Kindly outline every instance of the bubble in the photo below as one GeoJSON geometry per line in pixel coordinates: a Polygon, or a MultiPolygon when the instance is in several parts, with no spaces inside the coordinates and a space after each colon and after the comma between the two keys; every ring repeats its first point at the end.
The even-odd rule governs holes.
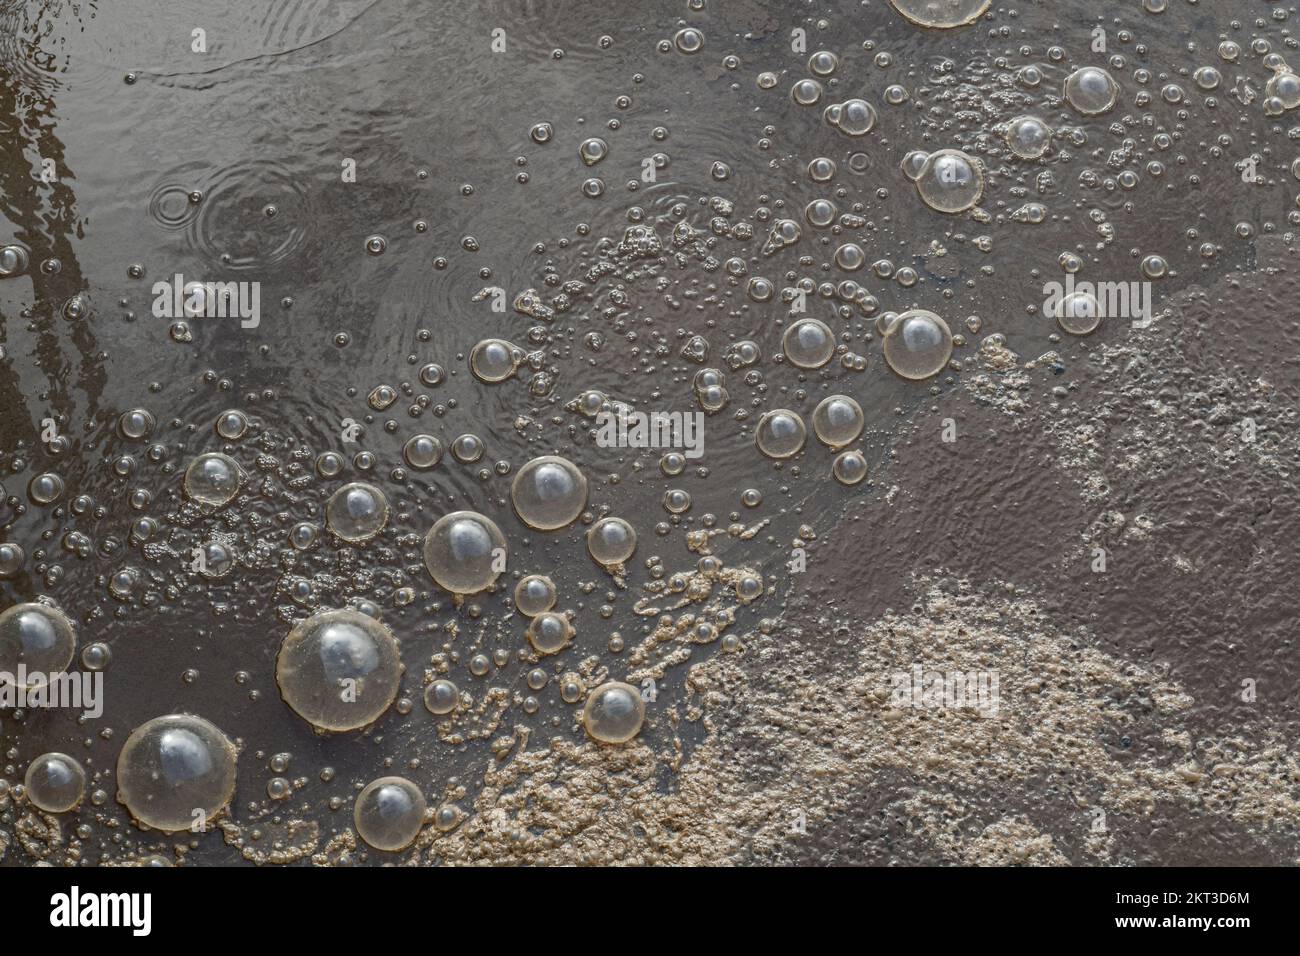
{"type": "Polygon", "coordinates": [[[685,54],[695,54],[704,49],[704,36],[698,29],[688,27],[681,30],[675,35],[674,42],[678,50],[685,54]]]}
{"type": "Polygon", "coordinates": [[[598,136],[594,136],[589,139],[585,139],[578,147],[578,155],[585,166],[594,166],[609,154],[609,144],[598,136]]]}
{"type": "Polygon", "coordinates": [[[1142,261],[1140,266],[1143,273],[1148,279],[1157,279],[1164,278],[1168,273],[1168,261],[1162,256],[1153,254],[1145,257],[1142,261]]]}
{"type": "Polygon", "coordinates": [[[818,76],[827,76],[835,72],[839,64],[839,58],[833,51],[815,51],[810,57],[808,62],[809,70],[818,76]]]}
{"type": "Polygon", "coordinates": [[[230,457],[221,453],[209,452],[198,456],[189,464],[184,477],[184,487],[187,494],[198,502],[215,507],[220,507],[230,502],[237,494],[242,478],[242,473],[237,463],[230,457]]]}
{"type": "Polygon", "coordinates": [[[348,731],[367,726],[379,718],[395,699],[402,670],[398,643],[386,625],[367,615],[353,609],[323,610],[295,624],[282,643],[276,659],[276,678],[282,698],[294,712],[317,728],[328,731],[348,731]]]}
{"type": "Polygon", "coordinates": [[[381,411],[390,407],[397,400],[397,391],[388,385],[382,384],[375,387],[367,397],[367,402],[373,409],[381,411]]]}
{"type": "Polygon", "coordinates": [[[63,753],[51,752],[40,755],[31,762],[26,772],[24,783],[28,800],[39,809],[48,813],[62,813],[72,809],[80,802],[84,793],[86,778],[85,771],[75,759],[63,753]]]}
{"type": "Polygon", "coordinates": [[[951,356],[953,345],[951,333],[943,319],[928,310],[917,309],[906,312],[894,318],[884,333],[883,354],[887,364],[897,375],[910,380],[921,380],[937,374],[945,367],[951,356]]]}
{"type": "Polygon", "coordinates": [[[354,821],[359,837],[376,850],[397,851],[410,845],[421,830],[427,810],[427,802],[418,787],[407,779],[397,776],[387,776],[375,780],[368,784],[357,797],[354,809],[354,821]]]}
{"type": "Polygon", "coordinates": [[[62,497],[65,489],[64,481],[59,475],[52,473],[43,473],[32,478],[28,487],[28,494],[32,502],[39,505],[50,504],[62,497]]]}
{"type": "Polygon", "coordinates": [[[818,368],[830,361],[835,349],[834,335],[828,326],[819,320],[805,317],[793,323],[787,330],[783,338],[783,348],[785,356],[795,366],[808,369],[818,368]]]}
{"type": "Polygon", "coordinates": [[[328,500],[325,511],[327,527],[340,538],[351,543],[362,543],[374,537],[386,526],[389,513],[389,506],[385,494],[379,489],[363,482],[352,482],[337,490],[328,500]]]}
{"type": "Polygon", "coordinates": [[[813,105],[820,101],[823,94],[822,84],[814,79],[806,78],[798,81],[791,87],[791,98],[797,104],[803,106],[813,105]]]}
{"type": "Polygon", "coordinates": [[[812,181],[822,183],[830,181],[835,175],[837,170],[835,162],[831,159],[823,157],[817,157],[810,161],[807,168],[808,174],[812,181]]]}
{"type": "Polygon", "coordinates": [[[418,470],[427,470],[436,466],[440,461],[443,455],[443,446],[441,441],[433,436],[425,434],[419,434],[414,436],[405,443],[403,450],[404,461],[412,468],[418,470]]]}
{"type": "Polygon", "coordinates": [[[1023,115],[1012,119],[1007,125],[1006,140],[1011,151],[1020,158],[1033,159],[1040,158],[1050,145],[1052,132],[1044,121],[1035,116],[1023,115]]]}
{"type": "Polygon", "coordinates": [[[30,263],[29,254],[25,248],[15,245],[6,245],[0,248],[0,278],[6,278],[25,273],[30,263]]]}
{"type": "Polygon", "coordinates": [[[473,434],[462,434],[454,439],[451,446],[453,456],[462,463],[472,463],[481,459],[485,452],[485,445],[479,437],[473,434]]]}
{"type": "Polygon", "coordinates": [[[946,149],[929,154],[917,178],[916,184],[920,197],[930,207],[944,213],[955,213],[964,211],[974,206],[982,196],[984,185],[983,173],[979,161],[958,150],[946,149]]]}
{"type": "Polygon", "coordinates": [[[778,78],[776,74],[770,71],[766,71],[759,74],[756,79],[756,83],[760,89],[768,90],[774,88],[778,82],[778,78]]]}
{"type": "Polygon", "coordinates": [[[503,381],[515,373],[523,359],[523,350],[503,339],[485,339],[475,345],[470,354],[470,368],[474,375],[484,382],[493,383],[503,381]]]}
{"type": "Polygon", "coordinates": [[[1266,96],[1278,98],[1284,109],[1289,110],[1300,106],[1300,77],[1288,71],[1283,71],[1275,74],[1267,83],[1265,87],[1266,96]]]}
{"type": "Polygon", "coordinates": [[[551,124],[543,122],[534,125],[530,131],[530,135],[534,142],[539,144],[544,144],[550,141],[553,135],[553,129],[551,124]]]}
{"type": "Polygon", "coordinates": [[[219,436],[229,441],[235,441],[240,439],[246,434],[249,424],[248,417],[241,411],[232,409],[221,413],[216,420],[215,429],[219,436]]]}
{"type": "Polygon", "coordinates": [[[558,653],[569,641],[573,635],[573,628],[565,614],[546,610],[531,619],[526,630],[527,639],[539,653],[546,655],[558,653]]]}
{"type": "Polygon", "coordinates": [[[115,571],[109,578],[108,587],[111,594],[121,600],[127,600],[139,586],[141,579],[140,572],[134,568],[127,567],[115,571]]]}
{"type": "Polygon", "coordinates": [[[292,546],[297,550],[307,550],[316,543],[318,536],[317,526],[308,522],[299,522],[290,529],[289,539],[292,546]]]}
{"type": "Polygon", "coordinates": [[[845,243],[836,250],[834,257],[836,265],[844,271],[856,271],[862,268],[866,263],[866,254],[857,243],[845,243]]]}
{"type": "Polygon", "coordinates": [[[455,684],[447,679],[436,679],[426,687],[423,698],[426,709],[431,713],[437,715],[445,715],[455,710],[459,703],[459,691],[455,684]]]}
{"type": "Polygon", "coordinates": [[[432,527],[426,537],[423,549],[425,565],[434,581],[446,590],[461,594],[477,593],[491,586],[504,568],[507,552],[506,539],[496,524],[484,515],[469,511],[456,511],[443,516],[432,527]]]}
{"type": "Polygon", "coordinates": [[[556,587],[549,577],[534,574],[525,576],[517,583],[514,593],[515,606],[520,613],[532,617],[552,609],[556,600],[556,587]]]}
{"type": "Polygon", "coordinates": [[[588,550],[592,557],[601,565],[611,565],[620,564],[627,560],[635,551],[637,540],[636,532],[627,521],[616,517],[606,517],[595,522],[589,531],[587,537],[588,550]]]}
{"type": "Polygon", "coordinates": [[[663,507],[672,514],[682,514],[689,510],[692,504],[692,497],[689,492],[681,489],[671,489],[665,492],[663,499],[663,507]]]}
{"type": "Polygon", "coordinates": [[[914,182],[919,179],[929,154],[922,150],[912,150],[906,154],[900,164],[901,171],[910,180],[914,182]]]}
{"type": "Polygon", "coordinates": [[[81,662],[83,667],[92,672],[105,670],[111,662],[112,654],[110,647],[102,642],[94,642],[85,646],[81,654],[81,662]]]}
{"type": "Polygon", "coordinates": [[[1098,67],[1088,66],[1075,71],[1064,82],[1064,97],[1071,107],[1085,115],[1095,115],[1107,112],[1115,105],[1118,97],[1119,89],[1115,81],[1107,71],[1098,67]]]}
{"type": "Polygon", "coordinates": [[[129,440],[139,440],[148,436],[155,426],[155,418],[147,409],[137,408],[123,413],[118,419],[118,431],[121,436],[129,440]]]}
{"type": "Polygon", "coordinates": [[[203,718],[186,714],[172,714],[155,718],[140,725],[128,736],[118,757],[116,774],[120,800],[140,823],[165,832],[188,830],[197,821],[206,827],[229,803],[235,791],[237,754],[233,744],[219,728],[203,718]]]}
{"type": "Polygon", "coordinates": [[[323,478],[332,478],[340,474],[344,466],[344,460],[340,455],[334,452],[324,452],[316,459],[316,471],[323,478]]]}
{"type": "Polygon", "coordinates": [[[574,521],[586,506],[588,491],[587,479],[576,465],[566,459],[556,456],[543,456],[530,461],[521,467],[512,484],[511,495],[514,509],[524,523],[536,529],[547,531],[562,528],[574,521]]]}
{"type": "Polygon", "coordinates": [[[626,683],[610,680],[594,689],[589,696],[583,712],[583,724],[588,734],[599,743],[620,744],[631,740],[641,729],[645,716],[644,702],[638,689],[626,683]]]}
{"type": "Polygon", "coordinates": [[[889,0],[893,7],[907,20],[921,26],[944,29],[957,27],[972,23],[982,15],[991,4],[991,0],[889,0]]]}
{"type": "MultiPolygon", "coordinates": [[[[18,543],[6,542],[0,544],[0,578],[10,578],[15,576],[21,569],[26,557],[24,549],[18,543]]],[[[4,497],[2,491],[0,491],[0,498],[4,497]]]]}
{"type": "Polygon", "coordinates": [[[1085,335],[1091,333],[1099,326],[1101,319],[1101,310],[1098,300],[1089,292],[1075,291],[1060,298],[1055,307],[1056,318],[1061,328],[1068,333],[1076,335],[1085,335]]]}
{"type": "Polygon", "coordinates": [[[823,114],[828,123],[846,135],[856,137],[864,135],[874,128],[877,116],[875,108],[868,101],[854,97],[839,104],[831,104],[823,114]]]}
{"type": "MultiPolygon", "coordinates": [[[[70,621],[61,611],[43,604],[21,602],[0,613],[0,674],[5,682],[17,683],[20,665],[24,666],[24,673],[39,681],[38,675],[51,675],[64,671],[71,662],[75,650],[76,636],[70,621]]],[[[31,687],[31,683],[24,682],[24,686],[31,687]]]]}
{"type": "Polygon", "coordinates": [[[765,413],[760,419],[755,431],[756,445],[760,452],[769,457],[777,459],[785,459],[795,455],[803,448],[806,438],[806,428],[803,421],[798,414],[790,410],[778,408],[765,413]]]}
{"type": "Polygon", "coordinates": [[[852,442],[858,438],[864,427],[864,415],[860,405],[851,397],[844,395],[832,395],[824,399],[813,412],[812,421],[814,431],[820,441],[832,449],[837,449],[852,442]]]}
{"type": "Polygon", "coordinates": [[[749,279],[746,290],[749,298],[756,302],[766,302],[771,300],[775,291],[772,282],[762,277],[756,276],[749,279]]]}
{"type": "Polygon", "coordinates": [[[835,479],[843,485],[850,486],[858,484],[867,476],[867,463],[861,452],[854,450],[841,452],[832,463],[832,473],[835,479]]]}
{"type": "Polygon", "coordinates": [[[1204,66],[1197,69],[1193,74],[1193,79],[1199,88],[1206,91],[1211,91],[1218,88],[1222,80],[1222,75],[1216,68],[1209,66],[1204,66]]]}
{"type": "Polygon", "coordinates": [[[576,409],[586,417],[593,418],[597,416],[605,406],[607,400],[605,395],[601,391],[592,389],[583,392],[576,401],[576,409]]]}

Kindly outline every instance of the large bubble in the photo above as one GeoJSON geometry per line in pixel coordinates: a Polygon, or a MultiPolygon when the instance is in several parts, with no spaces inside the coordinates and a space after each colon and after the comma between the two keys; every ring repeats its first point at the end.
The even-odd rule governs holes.
{"type": "Polygon", "coordinates": [[[227,806],[234,794],[237,754],[234,746],[221,730],[205,719],[187,714],[173,714],[154,718],[137,727],[127,738],[117,760],[117,781],[120,799],[139,823],[167,832],[191,829],[202,831],[227,806]]]}
{"type": "Polygon", "coordinates": [[[618,744],[631,740],[641,729],[645,715],[644,702],[638,688],[620,681],[609,681],[594,689],[589,696],[583,712],[583,723],[588,735],[601,743],[618,744]]]}
{"type": "Polygon", "coordinates": [[[834,335],[829,327],[818,319],[805,318],[792,323],[783,336],[783,348],[786,358],[794,365],[800,368],[811,369],[818,368],[828,363],[834,354],[835,344],[834,335]]]}
{"type": "Polygon", "coordinates": [[[457,511],[444,516],[435,523],[426,536],[423,551],[426,568],[435,582],[448,591],[461,594],[475,593],[490,587],[505,568],[507,553],[506,539],[495,522],[483,515],[469,511],[457,511]]]}
{"type": "Polygon", "coordinates": [[[242,479],[242,473],[237,463],[227,455],[213,452],[199,455],[188,466],[184,478],[184,487],[187,494],[198,502],[216,507],[223,506],[233,499],[237,493],[242,479]]]}
{"type": "Polygon", "coordinates": [[[777,459],[791,458],[803,448],[806,438],[806,426],[798,414],[788,409],[775,409],[764,414],[760,419],[755,431],[756,447],[766,456],[777,459]]]}
{"type": "Polygon", "coordinates": [[[894,8],[908,20],[918,25],[935,28],[952,28],[972,23],[986,12],[993,0],[889,0],[894,8]]]}
{"type": "Polygon", "coordinates": [[[358,796],[354,808],[354,820],[359,836],[373,848],[386,851],[401,850],[413,842],[423,825],[427,807],[426,799],[417,786],[407,779],[396,776],[387,776],[373,781],[364,788],[358,796]]]}
{"type": "Polygon", "coordinates": [[[1040,158],[1050,145],[1052,136],[1052,131],[1043,120],[1031,115],[1023,115],[1014,118],[1007,124],[1005,136],[1007,144],[1013,153],[1020,158],[1031,159],[1040,158]]]}
{"type": "Polygon", "coordinates": [[[832,395],[821,401],[814,411],[812,418],[814,431],[820,441],[832,449],[838,449],[856,440],[863,430],[865,418],[862,409],[858,402],[849,396],[841,395],[832,395]]]}
{"type": "Polygon", "coordinates": [[[944,149],[930,154],[921,168],[916,181],[918,192],[924,202],[933,209],[950,214],[964,211],[974,206],[982,196],[984,185],[983,173],[979,161],[958,150],[944,149]]]}
{"type": "Polygon", "coordinates": [[[276,662],[276,677],[283,699],[294,711],[317,728],[328,731],[346,731],[364,727],[375,721],[395,699],[402,670],[398,643],[384,624],[356,610],[323,610],[296,624],[283,641],[276,662]]]}
{"type": "Polygon", "coordinates": [[[1102,68],[1089,66],[1077,70],[1068,76],[1064,84],[1064,99],[1077,111],[1086,115],[1094,115],[1104,113],[1113,107],[1118,97],[1119,88],[1112,76],[1102,68]]]}
{"type": "Polygon", "coordinates": [[[636,548],[637,534],[631,525],[620,517],[605,517],[594,523],[587,535],[588,550],[592,557],[601,565],[611,565],[620,564],[630,558],[636,548]]]}
{"type": "Polygon", "coordinates": [[[521,467],[512,484],[511,491],[513,505],[519,517],[528,525],[539,530],[555,530],[567,526],[579,516],[587,504],[588,485],[586,477],[574,463],[558,456],[544,456],[531,460],[521,467]]]}
{"type": "Polygon", "coordinates": [[[46,675],[62,672],[69,666],[75,652],[76,638],[71,622],[57,609],[36,603],[22,603],[9,608],[0,614],[0,682],[18,683],[21,664],[26,675],[22,682],[23,686],[30,687],[46,675]]]}
{"type": "Polygon", "coordinates": [[[557,653],[567,645],[574,633],[572,625],[564,614],[548,610],[532,618],[525,633],[529,641],[538,652],[545,655],[557,653]]]}
{"type": "Polygon", "coordinates": [[[360,482],[352,482],[337,490],[328,500],[325,511],[327,526],[340,538],[351,543],[361,543],[370,539],[380,532],[387,523],[389,512],[388,502],[383,492],[372,485],[360,482]]]}
{"type": "Polygon", "coordinates": [[[1074,291],[1059,298],[1055,306],[1055,316],[1061,328],[1068,333],[1075,335],[1086,335],[1096,330],[1102,320],[1102,310],[1096,297],[1089,292],[1081,291],[1074,291]]]}
{"type": "Polygon", "coordinates": [[[951,356],[953,346],[951,332],[942,318],[926,310],[918,309],[902,313],[890,323],[884,334],[883,352],[886,362],[895,373],[906,379],[921,380],[939,373],[947,364],[951,356]]]}
{"type": "Polygon", "coordinates": [[[525,616],[533,617],[553,608],[557,598],[556,587],[549,577],[543,575],[529,574],[520,579],[515,588],[514,595],[516,609],[525,616]]]}

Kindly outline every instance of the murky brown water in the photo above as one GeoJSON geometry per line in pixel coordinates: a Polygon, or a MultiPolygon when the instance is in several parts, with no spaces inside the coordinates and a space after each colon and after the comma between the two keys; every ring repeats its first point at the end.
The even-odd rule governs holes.
{"type": "MultiPolygon", "coordinates": [[[[1094,597],[1101,576],[1070,574],[1130,535],[1171,535],[1142,566],[1164,568],[1147,587],[1187,596],[1233,532],[1186,534],[1220,520],[1216,498],[1195,519],[1143,499],[1142,462],[1221,460],[1191,443],[1204,404],[1221,431],[1270,418],[1251,399],[1294,401],[1293,300],[1229,276],[1255,277],[1260,239],[1278,243],[1299,220],[1286,62],[1300,60],[1284,7],[1178,0],[1113,6],[997,5],[970,26],[928,31],[884,3],[803,5],[712,0],[622,11],[604,3],[435,5],[397,1],[89,5],[0,1],[0,203],[17,274],[0,280],[0,539],[23,548],[1,583],[5,605],[41,599],[60,607],[76,626],[76,670],[88,644],[108,645],[103,717],[84,721],[68,710],[0,710],[0,847],[6,863],[171,859],[378,862],[399,858],[353,841],[353,804],[365,784],[395,774],[413,781],[429,804],[420,860],[715,860],[834,862],[1055,862],[1035,833],[1075,862],[1165,862],[1157,837],[1131,834],[1125,851],[1070,836],[1099,801],[1115,823],[1168,800],[1212,834],[1265,828],[1247,859],[1284,858],[1295,841],[1231,796],[1183,799],[1127,768],[1125,721],[1097,705],[1138,666],[1194,695],[1233,694],[1208,679],[1227,665],[1185,645],[1168,616],[1126,617],[1133,596],[1094,597]],[[1040,603],[1001,631],[978,613],[936,644],[971,662],[971,628],[1013,658],[1049,629],[1052,650],[1003,682],[1007,710],[1029,725],[1025,681],[1054,679],[1078,646],[1104,654],[1060,713],[1061,739],[977,741],[972,731],[922,729],[926,755],[872,716],[821,705],[917,659],[876,654],[881,625],[948,576],[1040,603]],[[322,736],[281,698],[276,657],[292,627],[316,611],[350,607],[382,620],[399,642],[404,674],[373,725],[322,736]],[[239,746],[235,798],[205,834],[141,830],[118,800],[118,757],[133,729],[168,713],[202,716],[239,746]],[[506,566],[471,569],[494,587],[435,585],[423,539],[438,518],[460,510],[487,516],[506,540],[506,566]],[[1112,314],[1087,338],[1061,332],[1093,315],[1086,301],[1058,325],[1047,286],[1075,282],[1148,283],[1160,349],[1112,314]],[[650,413],[704,413],[702,456],[605,445],[592,415],[603,401],[650,413]],[[582,728],[589,693],[608,678],[642,689],[646,723],[628,744],[595,746],[582,728]],[[40,815],[20,788],[31,761],[50,750],[74,756],[88,775],[79,809],[40,815]],[[555,454],[577,465],[587,483],[586,502],[512,505],[512,486],[529,460],[555,454]],[[558,654],[514,607],[517,580],[545,574],[574,633],[558,654]],[[166,314],[190,281],[244,284],[241,318],[166,314]],[[608,515],[632,526],[637,548],[620,574],[592,561],[586,532],[608,515]],[[811,731],[858,741],[833,779],[871,798],[805,784],[821,757],[799,749],[811,731]],[[814,410],[833,394],[853,398],[864,416],[834,451],[817,439],[814,410]],[[326,526],[327,501],[351,481],[383,493],[387,519],[372,502],[326,526]],[[184,479],[196,456],[226,454],[245,477],[229,502],[216,477],[184,479]],[[986,807],[974,849],[946,833],[959,802],[986,807]],[[1160,383],[1127,402],[1111,372],[1149,361],[1160,383]],[[567,791],[539,818],[519,774],[534,773],[567,791]],[[431,714],[424,693],[435,678],[453,681],[461,699],[452,714],[431,714]],[[954,738],[991,761],[967,775],[941,755],[954,738]],[[732,816],[693,796],[714,786],[757,809],[732,816]],[[1183,321],[1204,293],[1227,304],[1212,324],[1183,321]],[[811,841],[780,836],[792,807],[814,821],[811,841]],[[998,813],[971,795],[1013,776],[998,813]],[[1044,756],[1071,746],[1104,748],[1071,764],[1044,756]],[[664,805],[663,837],[634,807],[664,805]],[[915,310],[910,333],[880,317],[915,310]],[[1120,435],[1120,415],[1158,419],[1120,435]],[[1205,338],[1229,351],[1187,356],[1205,338]],[[863,852],[831,856],[854,833],[863,852]],[[1087,780],[1062,788],[1067,763],[1087,780]]],[[[1294,723],[1294,691],[1245,715],[1199,703],[1183,729],[1151,728],[1149,738],[1286,738],[1294,723]]],[[[1290,480],[1295,453],[1278,410],[1267,459],[1218,489],[1290,480]]],[[[1257,601],[1281,587],[1286,522],[1269,532],[1257,601]]],[[[1282,638],[1278,610],[1231,643],[1257,651],[1282,638]]],[[[1277,788],[1294,799],[1294,757],[1273,755],[1277,788]]],[[[1222,575],[1203,588],[1236,595],[1242,581],[1222,575]]],[[[924,644],[927,624],[898,624],[924,644]]]]}

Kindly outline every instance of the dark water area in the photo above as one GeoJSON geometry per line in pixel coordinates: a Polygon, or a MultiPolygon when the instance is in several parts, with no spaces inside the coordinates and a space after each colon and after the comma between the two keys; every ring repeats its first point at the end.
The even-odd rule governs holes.
{"type": "MultiPolygon", "coordinates": [[[[1091,336],[1068,335],[1045,306],[1049,282],[1080,281],[1149,284],[1154,313],[1167,317],[1228,275],[1257,268],[1257,242],[1298,224],[1294,112],[1268,113],[1266,84],[1299,56],[1284,7],[1251,3],[998,4],[963,28],[922,29],[886,3],[420,3],[403,0],[76,3],[0,1],[0,244],[22,250],[26,263],[0,282],[0,539],[24,550],[0,585],[0,606],[43,599],[62,609],[77,629],[75,671],[92,641],[111,648],[101,719],[62,710],[0,711],[2,832],[16,834],[31,806],[14,793],[32,759],[51,750],[75,756],[89,778],[81,807],[58,817],[85,863],[133,861],[192,842],[188,863],[239,863],[248,838],[139,829],[116,797],[118,756],[131,730],[160,714],[200,714],[239,746],[237,787],[226,820],[280,834],[305,820],[326,840],[349,827],[359,786],[391,773],[411,778],[434,807],[470,811],[485,771],[522,739],[585,741],[580,708],[561,696],[566,675],[581,675],[584,693],[608,678],[651,688],[641,743],[691,753],[705,732],[678,719],[690,706],[686,669],[718,653],[755,654],[780,645],[792,619],[815,632],[816,607],[785,604],[806,573],[873,583],[872,554],[890,554],[891,575],[932,570],[904,545],[932,520],[923,508],[887,512],[898,491],[950,467],[950,450],[916,423],[944,424],[1003,347],[1054,375],[1035,395],[1087,376],[1104,350],[1129,343],[1134,316],[1108,316],[1091,336]],[[280,699],[275,657],[294,622],[340,606],[379,616],[400,642],[404,674],[397,701],[366,731],[320,735],[280,699]],[[645,411],[700,412],[699,374],[713,368],[725,379],[726,404],[704,418],[704,454],[665,474],[661,449],[603,448],[578,401],[586,392],[645,411]],[[507,571],[492,590],[457,599],[430,579],[420,545],[437,518],[464,509],[491,517],[510,543],[507,571]],[[510,485],[526,461],[549,454],[571,459],[590,483],[584,516],[558,531],[531,529],[512,509],[510,485]],[[924,381],[902,379],[882,356],[883,314],[931,310],[956,336],[952,362],[924,381]],[[931,208],[900,167],[911,151],[962,150],[983,169],[979,204],[952,215],[931,208]],[[524,574],[549,575],[577,636],[558,656],[534,653],[511,593],[524,574]],[[833,451],[813,435],[813,409],[837,393],[861,405],[866,481],[850,486],[832,478],[833,451]],[[383,533],[355,546],[330,533],[323,512],[330,495],[354,480],[380,488],[390,507],[383,533]],[[182,477],[197,454],[230,455],[246,476],[231,504],[213,509],[186,496],[182,477]],[[626,518],[639,537],[625,574],[611,575],[588,556],[586,530],[603,515],[626,518]],[[759,417],[781,407],[799,414],[809,433],[799,454],[777,461],[755,448],[759,417]],[[798,368],[781,353],[787,329],[806,317],[830,327],[836,355],[818,368],[798,368]],[[189,282],[232,284],[244,316],[176,315],[175,291],[189,282]],[[1115,105],[1090,116],[1062,97],[1067,78],[1083,67],[1106,68],[1119,88],[1115,105]],[[506,339],[525,357],[504,382],[486,383],[469,368],[476,343],[506,339]],[[1030,114],[1053,131],[1042,158],[1016,156],[1003,127],[1030,114]],[[443,676],[469,696],[453,721],[424,709],[424,686],[443,676]],[[871,105],[871,129],[853,136],[826,120],[825,107],[858,98],[871,105]],[[413,468],[402,450],[417,433],[437,437],[445,451],[435,468],[413,468]],[[790,572],[794,551],[829,535],[828,566],[790,572]],[[849,513],[874,508],[873,532],[895,540],[865,551],[849,513]],[[232,567],[203,574],[192,555],[216,541],[232,567]],[[148,434],[127,438],[121,417],[135,409],[153,417],[148,434]],[[757,601],[737,596],[737,575],[763,579],[757,601]],[[248,419],[236,438],[216,430],[229,409],[248,419]],[[457,461],[452,443],[474,435],[482,456],[457,461]],[[318,529],[310,547],[294,547],[289,532],[303,522],[318,529]],[[42,474],[62,480],[56,500],[41,502],[42,474]],[[817,81],[816,103],[796,102],[802,80],[817,81]],[[797,223],[798,241],[773,244],[785,220],[797,223]],[[606,154],[587,164],[580,146],[595,138],[606,154]],[[690,505],[674,514],[664,499],[686,491],[690,505]],[[726,573],[697,570],[710,552],[726,573]],[[834,204],[819,226],[814,202],[834,204]]],[[[3,863],[70,862],[67,844],[10,838],[3,863]]],[[[861,603],[877,615],[908,600],[891,585],[861,603]]],[[[1208,334],[1237,335],[1264,316],[1236,314],[1208,334]]],[[[969,454],[965,474],[987,473],[993,449],[969,454]]],[[[353,863],[394,859],[361,846],[353,863]]],[[[998,508],[1000,487],[968,508],[998,508]]]]}

